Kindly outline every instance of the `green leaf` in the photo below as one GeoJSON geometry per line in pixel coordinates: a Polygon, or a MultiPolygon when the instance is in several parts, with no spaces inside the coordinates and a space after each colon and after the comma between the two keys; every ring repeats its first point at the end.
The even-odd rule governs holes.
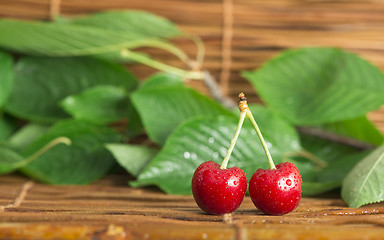
{"type": "Polygon", "coordinates": [[[150,138],[158,144],[164,144],[169,134],[182,122],[188,119],[198,116],[207,116],[230,115],[232,114],[222,106],[207,97],[192,89],[180,86],[169,86],[167,87],[155,87],[139,89],[131,95],[131,99],[143,122],[145,128],[150,138]]]}
{"type": "Polygon", "coordinates": [[[323,161],[327,163],[327,167],[320,167],[315,164],[312,164],[312,168],[305,169],[305,180],[309,185],[313,184],[313,190],[311,187],[303,188],[303,194],[309,196],[318,194],[340,187],[342,179],[346,176],[351,169],[361,158],[359,158],[359,151],[352,147],[347,146],[343,144],[334,142],[316,137],[301,134],[300,137],[302,147],[323,161]],[[354,161],[349,161],[349,159],[354,159],[354,161]]]}
{"type": "Polygon", "coordinates": [[[33,123],[29,123],[23,127],[14,134],[8,139],[7,144],[8,144],[14,148],[20,150],[22,150],[37,139],[49,131],[50,126],[41,124],[33,123]]]}
{"type": "Polygon", "coordinates": [[[146,36],[132,32],[109,30],[103,29],[96,27],[68,24],[26,21],[5,19],[0,19],[0,31],[3,35],[0,39],[0,47],[6,49],[13,51],[31,55],[48,56],[80,56],[100,54],[119,51],[126,48],[130,49],[145,46],[166,46],[170,48],[175,48],[163,41],[156,39],[150,39],[146,36]]]}
{"type": "Polygon", "coordinates": [[[133,33],[144,36],[154,38],[170,38],[181,35],[181,31],[169,20],[151,13],[143,11],[132,10],[130,11],[107,11],[93,14],[88,16],[66,19],[65,22],[77,25],[88,26],[100,28],[108,30],[119,31],[129,33],[133,33]]]}
{"type": "Polygon", "coordinates": [[[351,207],[359,207],[363,205],[378,202],[384,201],[384,177],[383,173],[384,169],[384,145],[382,145],[361,161],[352,169],[344,180],[342,185],[342,189],[341,193],[342,197],[347,204],[351,207]]]}
{"type": "Polygon", "coordinates": [[[106,147],[113,155],[116,159],[119,164],[128,172],[134,176],[138,176],[143,169],[158,152],[157,149],[141,145],[116,144],[107,144],[106,147]]]}
{"type": "MultiPolygon", "coordinates": [[[[109,11],[97,13],[80,17],[70,18],[65,19],[61,18],[57,21],[61,24],[68,24],[93,28],[110,31],[117,32],[123,35],[132,34],[143,37],[142,44],[146,44],[149,46],[160,48],[175,54],[184,61],[187,57],[183,51],[175,46],[164,41],[165,38],[170,38],[181,35],[181,31],[173,23],[166,19],[148,12],[130,10],[132,11],[109,11]]],[[[119,47],[118,51],[108,52],[95,55],[97,57],[113,61],[124,62],[128,62],[132,60],[129,57],[123,56],[119,47]]]]}
{"type": "Polygon", "coordinates": [[[13,119],[9,119],[8,116],[1,115],[1,112],[0,114],[0,142],[3,141],[7,140],[16,130],[17,132],[17,125],[13,119]]]}
{"type": "MultiPolygon", "coordinates": [[[[238,119],[233,116],[221,116],[217,117],[202,117],[184,122],[170,135],[165,145],[161,151],[140,174],[136,182],[131,183],[132,186],[157,185],[166,193],[177,194],[190,194],[191,190],[190,186],[193,173],[198,166],[203,162],[211,160],[221,163],[225,156],[229,145],[235,131],[238,119]]],[[[276,164],[282,161],[284,153],[300,150],[298,137],[294,129],[265,109],[261,108],[254,115],[259,125],[276,164]]],[[[246,172],[248,179],[259,168],[266,168],[269,166],[263,149],[254,129],[250,124],[244,124],[237,142],[229,161],[228,167],[236,166],[242,169],[246,172]]]]}
{"type": "Polygon", "coordinates": [[[340,185],[342,183],[341,182],[354,167],[354,166],[368,155],[372,151],[365,151],[363,152],[359,152],[351,154],[348,154],[332,161],[333,162],[329,162],[328,167],[322,171],[318,174],[318,181],[322,182],[333,181],[340,181],[340,185]]]}
{"type": "Polygon", "coordinates": [[[13,67],[13,61],[12,57],[8,54],[0,51],[0,109],[1,109],[9,96],[10,95],[14,80],[13,67]]]}
{"type": "MultiPolygon", "coordinates": [[[[310,181],[317,181],[322,187],[322,185],[337,188],[341,186],[341,182],[354,166],[370,152],[368,151],[361,152],[361,150],[340,143],[301,134],[301,143],[303,147],[327,163],[327,166],[322,168],[316,168],[308,170],[306,174],[311,175],[310,181]],[[339,181],[339,185],[333,184],[339,181]]],[[[382,135],[366,117],[360,117],[355,119],[342,121],[323,125],[318,127],[319,129],[339,135],[348,137],[352,139],[358,139],[373,144],[379,144],[382,140],[382,135]]],[[[307,194],[304,190],[303,193],[307,194]]]]}
{"type": "Polygon", "coordinates": [[[249,79],[267,105],[296,125],[315,125],[356,118],[370,111],[378,109],[384,102],[384,75],[379,69],[368,62],[351,53],[332,48],[306,48],[295,50],[289,50],[269,61],[261,68],[252,72],[243,72],[244,76],[249,79]]]}
{"type": "Polygon", "coordinates": [[[137,87],[137,80],[120,65],[85,57],[75,58],[56,58],[34,57],[26,57],[19,60],[15,68],[16,75],[14,88],[8,101],[5,107],[6,111],[18,117],[28,120],[39,122],[51,122],[70,116],[60,108],[59,103],[62,99],[70,95],[77,94],[88,88],[100,85],[113,85],[122,88],[129,92],[137,87]]]}
{"type": "Polygon", "coordinates": [[[133,138],[139,135],[143,132],[143,125],[140,117],[137,111],[134,107],[131,107],[128,114],[129,116],[128,122],[125,133],[128,138],[133,138]]]}
{"type": "Polygon", "coordinates": [[[328,192],[341,186],[341,181],[329,181],[325,182],[303,182],[302,184],[303,196],[305,196],[305,197],[317,195],[328,192]]]}
{"type": "Polygon", "coordinates": [[[149,77],[149,78],[142,82],[140,89],[148,88],[152,88],[169,86],[169,87],[173,86],[177,86],[181,87],[184,86],[183,80],[180,76],[174,75],[167,73],[161,72],[153,75],[149,77]]]}
{"type": "Polygon", "coordinates": [[[98,124],[104,124],[114,122],[128,117],[129,109],[131,106],[127,92],[121,87],[110,85],[100,85],[87,89],[80,94],[68,96],[59,103],[65,110],[67,112],[77,119],[83,120],[98,124]]]}
{"type": "Polygon", "coordinates": [[[34,142],[23,151],[23,156],[28,157],[35,153],[54,139],[61,137],[66,137],[70,139],[72,143],[70,146],[64,144],[60,144],[54,147],[21,169],[23,173],[33,178],[46,183],[57,184],[87,184],[105,175],[115,163],[115,159],[109,151],[104,148],[105,142],[112,143],[120,140],[119,136],[113,131],[106,127],[90,124],[91,123],[75,120],[67,120],[59,122],[52,127],[49,132],[34,142]]]}
{"type": "Polygon", "coordinates": [[[12,172],[26,164],[25,158],[23,157],[12,149],[3,145],[0,145],[0,174],[4,174],[7,173],[12,172]]]}
{"type": "Polygon", "coordinates": [[[384,140],[384,136],[383,135],[366,116],[362,116],[364,117],[359,117],[354,119],[348,120],[327,124],[321,127],[325,130],[332,132],[342,136],[348,137],[359,140],[364,142],[373,144],[377,146],[383,144],[384,140]]]}
{"type": "Polygon", "coordinates": [[[316,156],[321,159],[328,163],[338,159],[346,155],[351,154],[358,152],[358,150],[352,147],[339,143],[312,136],[300,134],[300,139],[302,147],[316,156]]]}
{"type": "MultiPolygon", "coordinates": [[[[153,88],[169,86],[169,87],[173,86],[177,86],[181,87],[184,86],[183,79],[179,76],[173,75],[168,73],[161,72],[154,74],[144,81],[142,83],[139,89],[153,88]]],[[[129,111],[129,119],[127,127],[127,133],[128,137],[134,137],[141,133],[143,129],[143,124],[138,112],[133,106],[129,111]]]]}

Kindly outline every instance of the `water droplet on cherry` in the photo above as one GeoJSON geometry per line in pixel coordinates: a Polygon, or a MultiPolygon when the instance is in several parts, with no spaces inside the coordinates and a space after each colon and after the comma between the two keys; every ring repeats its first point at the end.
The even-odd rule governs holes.
{"type": "MultiPolygon", "coordinates": [[[[291,187],[292,181],[291,179],[287,179],[286,182],[286,183],[289,187],[290,185],[291,187]]],[[[296,185],[297,185],[297,184],[296,183],[296,185]]]]}

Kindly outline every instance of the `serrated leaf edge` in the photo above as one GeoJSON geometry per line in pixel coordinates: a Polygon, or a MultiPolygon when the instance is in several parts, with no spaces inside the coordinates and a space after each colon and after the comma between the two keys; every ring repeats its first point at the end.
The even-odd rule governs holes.
{"type": "MultiPolygon", "coordinates": [[[[384,155],[384,150],[377,159],[376,161],[370,170],[365,176],[363,183],[360,186],[356,194],[356,196],[360,196],[363,188],[369,177],[375,169],[378,163],[383,159],[384,155]]],[[[359,204],[357,203],[358,197],[354,199],[353,200],[349,205],[352,207],[356,207],[356,208],[366,204],[376,203],[379,202],[384,201],[384,198],[380,199],[376,201],[373,201],[359,204]]]]}

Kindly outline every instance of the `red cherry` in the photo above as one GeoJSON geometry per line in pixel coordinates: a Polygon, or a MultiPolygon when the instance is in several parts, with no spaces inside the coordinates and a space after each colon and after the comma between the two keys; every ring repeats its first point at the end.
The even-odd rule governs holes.
{"type": "Polygon", "coordinates": [[[223,169],[220,168],[220,165],[212,161],[208,161],[203,163],[196,169],[192,179],[192,190],[195,201],[200,208],[207,213],[216,215],[220,215],[233,212],[239,207],[242,202],[246,192],[247,186],[247,180],[245,172],[239,168],[235,167],[223,169]]]}
{"type": "Polygon", "coordinates": [[[301,174],[294,164],[286,162],[276,165],[276,169],[266,169],[266,170],[259,168],[252,176],[249,182],[249,194],[255,206],[264,213],[272,215],[282,215],[293,211],[298,205],[301,199],[302,191],[302,183],[301,174]]]}

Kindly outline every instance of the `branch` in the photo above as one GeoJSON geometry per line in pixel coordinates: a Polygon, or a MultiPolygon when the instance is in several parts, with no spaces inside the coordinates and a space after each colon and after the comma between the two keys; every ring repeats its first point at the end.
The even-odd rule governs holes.
{"type": "Polygon", "coordinates": [[[223,94],[219,85],[216,81],[214,77],[208,72],[210,71],[204,71],[204,76],[203,80],[205,84],[209,90],[213,98],[221,104],[226,107],[230,109],[232,109],[236,107],[237,105],[233,100],[223,95],[223,94]]]}
{"type": "Polygon", "coordinates": [[[372,144],[354,139],[352,138],[342,136],[329,132],[317,128],[309,127],[298,127],[296,128],[298,132],[303,134],[317,137],[323,139],[346,145],[360,150],[367,150],[375,148],[376,146],[372,144]]]}

